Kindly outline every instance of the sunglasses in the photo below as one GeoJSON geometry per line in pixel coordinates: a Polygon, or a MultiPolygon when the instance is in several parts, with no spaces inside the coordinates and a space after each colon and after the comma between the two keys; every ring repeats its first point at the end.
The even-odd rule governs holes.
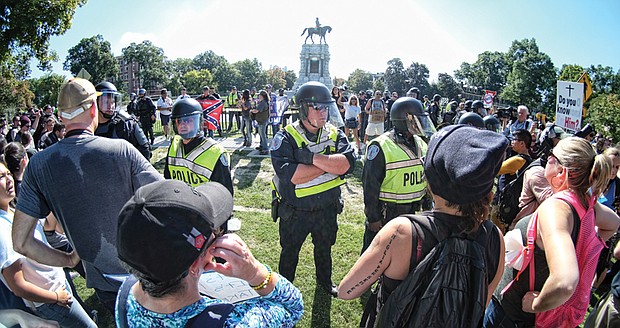
{"type": "Polygon", "coordinates": [[[194,123],[194,117],[181,117],[176,119],[177,124],[190,124],[194,123]]]}
{"type": "Polygon", "coordinates": [[[316,104],[312,106],[314,110],[322,112],[327,112],[329,109],[329,105],[316,104]]]}
{"type": "Polygon", "coordinates": [[[552,151],[549,154],[548,159],[550,158],[554,158],[557,163],[561,166],[565,166],[564,165],[556,155],[554,155],[552,151]]]}

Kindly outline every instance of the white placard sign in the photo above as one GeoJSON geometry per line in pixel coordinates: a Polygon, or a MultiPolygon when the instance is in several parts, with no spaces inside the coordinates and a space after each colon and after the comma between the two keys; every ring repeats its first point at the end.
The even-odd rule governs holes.
{"type": "Polygon", "coordinates": [[[199,291],[203,294],[205,294],[212,298],[216,298],[231,303],[239,302],[259,296],[249,285],[246,281],[236,278],[225,276],[214,271],[209,271],[202,274],[199,280],[199,291]]]}
{"type": "Polygon", "coordinates": [[[583,99],[584,95],[583,83],[561,81],[557,81],[556,115],[555,120],[555,124],[566,129],[574,131],[580,131],[582,123],[583,99]]]}

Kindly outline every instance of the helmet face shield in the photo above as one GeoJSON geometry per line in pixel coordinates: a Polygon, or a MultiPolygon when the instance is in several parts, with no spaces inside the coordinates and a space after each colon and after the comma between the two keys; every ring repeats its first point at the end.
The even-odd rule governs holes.
{"type": "Polygon", "coordinates": [[[179,135],[184,139],[190,139],[196,137],[201,130],[201,119],[202,115],[199,113],[191,115],[173,118],[173,128],[175,133],[179,135]]]}
{"type": "Polygon", "coordinates": [[[427,115],[422,115],[418,116],[418,115],[407,114],[407,129],[412,135],[416,135],[425,137],[429,137],[433,135],[436,131],[435,127],[430,119],[427,115]]]}
{"type": "Polygon", "coordinates": [[[307,109],[306,118],[313,126],[321,128],[325,125],[325,122],[330,121],[328,122],[338,128],[345,126],[341,116],[337,106],[335,102],[331,102],[323,103],[315,102],[317,103],[306,103],[307,109]]]}
{"type": "Polygon", "coordinates": [[[103,94],[97,98],[97,103],[99,111],[103,114],[104,117],[109,118],[113,117],[115,113],[119,111],[122,105],[121,102],[121,94],[117,92],[103,91],[103,94]]]}

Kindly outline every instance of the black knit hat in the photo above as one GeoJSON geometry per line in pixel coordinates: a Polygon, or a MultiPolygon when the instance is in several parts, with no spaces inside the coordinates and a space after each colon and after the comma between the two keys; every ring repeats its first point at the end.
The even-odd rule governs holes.
{"type": "Polygon", "coordinates": [[[425,174],[432,192],[452,203],[459,204],[466,204],[484,198],[492,190],[494,178],[499,171],[509,142],[506,137],[498,133],[486,130],[481,130],[465,125],[453,125],[445,128],[434,134],[430,141],[424,161],[425,174]]]}
{"type": "Polygon", "coordinates": [[[156,282],[170,281],[184,274],[200,254],[210,238],[212,232],[230,218],[233,208],[233,200],[229,190],[217,182],[209,182],[194,188],[183,182],[176,180],[163,180],[139,188],[134,195],[124,206],[118,217],[117,246],[119,259],[156,282]]]}

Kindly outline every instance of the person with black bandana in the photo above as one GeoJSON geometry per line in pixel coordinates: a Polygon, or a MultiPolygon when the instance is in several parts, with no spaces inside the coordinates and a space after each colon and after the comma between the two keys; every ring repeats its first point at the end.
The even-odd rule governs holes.
{"type": "Polygon", "coordinates": [[[335,101],[326,86],[318,82],[307,82],[298,89],[295,99],[299,107],[300,120],[288,125],[277,133],[271,144],[271,153],[272,163],[276,173],[272,181],[272,217],[275,221],[280,217],[279,230],[281,250],[278,271],[292,283],[295,277],[300,250],[308,234],[312,235],[317,284],[335,298],[338,290],[331,279],[332,269],[331,247],[335,243],[338,229],[337,216],[343,209],[340,186],[345,183],[344,176],[353,171],[355,163],[354,151],[343,132],[338,128],[344,125],[335,101]]]}

